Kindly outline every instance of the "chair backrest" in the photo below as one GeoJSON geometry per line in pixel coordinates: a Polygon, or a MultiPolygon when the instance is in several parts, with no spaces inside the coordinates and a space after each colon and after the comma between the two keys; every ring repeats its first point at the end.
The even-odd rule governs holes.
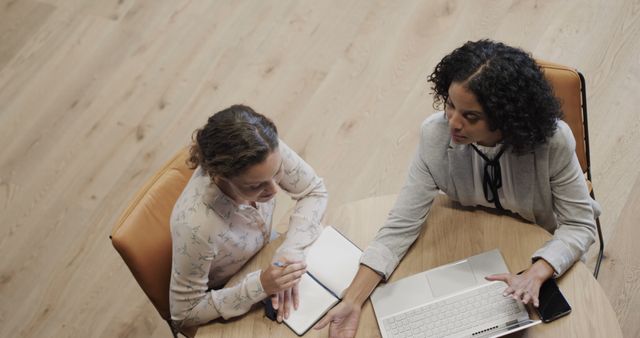
{"type": "MultiPolygon", "coordinates": [[[[565,66],[541,60],[537,60],[547,79],[553,88],[555,96],[559,99],[564,115],[564,120],[570,127],[576,141],[576,154],[583,172],[586,177],[586,183],[591,197],[595,199],[593,188],[591,184],[591,176],[589,142],[586,94],[584,77],[576,70],[565,66]]],[[[594,277],[597,278],[604,251],[604,239],[602,233],[599,217],[596,215],[596,225],[598,237],[600,245],[596,265],[594,269],[594,277]]]]}
{"type": "Polygon", "coordinates": [[[111,238],[113,246],[118,251],[136,279],[163,319],[170,321],[169,296],[169,290],[172,255],[172,249],[170,227],[170,216],[174,205],[190,178],[193,172],[186,164],[189,151],[185,148],[177,154],[160,169],[138,192],[113,227],[111,238]]]}
{"type": "Polygon", "coordinates": [[[547,79],[551,84],[553,88],[555,96],[559,99],[564,115],[563,119],[570,127],[576,141],[576,153],[582,169],[585,173],[589,172],[588,136],[588,131],[585,123],[583,95],[583,83],[579,73],[574,69],[562,65],[540,60],[536,60],[541,67],[547,79]]]}

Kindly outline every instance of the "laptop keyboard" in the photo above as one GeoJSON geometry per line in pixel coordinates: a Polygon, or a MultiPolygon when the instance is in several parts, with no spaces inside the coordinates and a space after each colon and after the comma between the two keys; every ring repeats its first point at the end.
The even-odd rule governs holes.
{"type": "MultiPolygon", "coordinates": [[[[444,337],[463,333],[471,329],[482,326],[483,323],[492,323],[504,319],[504,323],[512,320],[521,311],[518,302],[510,297],[505,297],[501,294],[507,285],[500,282],[493,282],[469,291],[430,303],[383,319],[383,325],[386,331],[386,336],[391,337],[444,337]]],[[[493,328],[485,328],[489,331],[493,328]]]]}

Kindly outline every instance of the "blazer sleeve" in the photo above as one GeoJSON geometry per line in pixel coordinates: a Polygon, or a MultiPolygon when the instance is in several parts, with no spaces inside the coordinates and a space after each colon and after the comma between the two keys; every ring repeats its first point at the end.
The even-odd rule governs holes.
{"type": "Polygon", "coordinates": [[[560,122],[556,133],[550,140],[549,160],[550,180],[553,210],[558,225],[553,237],[541,248],[534,253],[533,259],[543,258],[554,268],[556,277],[562,275],[579,259],[584,255],[595,240],[596,228],[594,214],[594,203],[589,194],[585,179],[575,152],[575,140],[570,129],[565,123],[560,122]]]}
{"type": "Polygon", "coordinates": [[[382,274],[385,280],[388,279],[406,253],[410,245],[415,241],[419,234],[439,189],[431,173],[426,157],[428,153],[437,151],[429,140],[429,134],[428,121],[422,124],[420,140],[417,150],[411,162],[405,182],[393,207],[390,212],[386,221],[370,245],[365,250],[361,259],[361,263],[382,274]]]}

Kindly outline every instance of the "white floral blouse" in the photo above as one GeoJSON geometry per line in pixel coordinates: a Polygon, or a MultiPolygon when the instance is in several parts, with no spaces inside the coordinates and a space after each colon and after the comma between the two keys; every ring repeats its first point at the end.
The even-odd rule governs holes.
{"type": "MultiPolygon", "coordinates": [[[[242,266],[270,240],[273,213],[276,199],[263,203],[256,203],[256,207],[236,203],[216,186],[199,166],[176,202],[171,217],[171,227],[173,247],[172,271],[170,289],[170,309],[173,322],[178,326],[193,326],[208,322],[219,317],[228,318],[246,313],[252,305],[266,297],[259,278],[261,270],[250,273],[239,283],[231,287],[221,288],[242,266]]],[[[290,259],[304,259],[304,249],[317,238],[322,228],[320,223],[326,208],[328,197],[323,181],[305,161],[280,140],[278,148],[283,158],[283,176],[277,184],[297,202],[291,217],[286,239],[276,252],[274,260],[284,256],[290,259]]]]}

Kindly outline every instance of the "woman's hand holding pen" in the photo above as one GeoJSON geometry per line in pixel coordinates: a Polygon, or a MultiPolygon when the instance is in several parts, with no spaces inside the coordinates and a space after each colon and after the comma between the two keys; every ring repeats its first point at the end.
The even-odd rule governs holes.
{"type": "Polygon", "coordinates": [[[267,294],[271,295],[272,304],[274,309],[278,310],[277,320],[281,322],[283,318],[288,318],[290,309],[292,304],[294,309],[297,309],[299,303],[298,296],[298,284],[302,275],[306,272],[306,264],[298,261],[294,262],[285,260],[285,262],[276,261],[260,274],[260,278],[263,288],[267,294]]]}

